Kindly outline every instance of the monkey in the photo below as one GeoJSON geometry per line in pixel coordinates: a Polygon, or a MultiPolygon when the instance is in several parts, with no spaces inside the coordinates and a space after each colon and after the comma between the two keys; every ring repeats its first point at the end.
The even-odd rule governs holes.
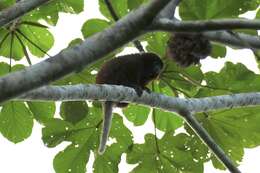
{"type": "MultiPolygon", "coordinates": [[[[150,82],[158,77],[161,72],[163,68],[163,63],[160,58],[156,54],[152,53],[138,53],[136,54],[131,54],[117,57],[107,62],[102,66],[97,74],[96,79],[96,84],[104,84],[121,85],[133,88],[136,92],[138,96],[142,96],[143,90],[151,91],[145,86],[150,82]]],[[[129,104],[123,102],[117,103],[109,101],[105,101],[103,104],[103,111],[104,115],[103,124],[103,129],[100,138],[100,142],[98,152],[99,154],[103,154],[105,152],[106,144],[109,134],[112,118],[112,110],[114,106],[122,108],[127,106],[129,104]]]]}
{"type": "Polygon", "coordinates": [[[171,34],[170,38],[167,43],[167,48],[166,52],[167,56],[168,57],[174,60],[178,64],[183,67],[187,67],[193,64],[198,64],[201,59],[205,59],[211,52],[212,47],[209,40],[206,37],[199,33],[176,33],[172,35],[171,34]]]}

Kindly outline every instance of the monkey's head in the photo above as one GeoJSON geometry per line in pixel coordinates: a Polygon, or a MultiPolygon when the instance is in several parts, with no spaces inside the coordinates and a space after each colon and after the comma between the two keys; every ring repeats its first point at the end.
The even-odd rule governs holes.
{"type": "Polygon", "coordinates": [[[142,77],[145,81],[145,83],[147,83],[154,79],[158,77],[158,76],[162,71],[163,67],[163,63],[161,59],[156,54],[152,53],[146,53],[142,55],[143,63],[142,73],[142,77]]]}

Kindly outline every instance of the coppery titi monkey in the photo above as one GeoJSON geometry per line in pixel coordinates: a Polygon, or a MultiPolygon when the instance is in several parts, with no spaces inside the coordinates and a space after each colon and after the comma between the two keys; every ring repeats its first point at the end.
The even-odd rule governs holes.
{"type": "MultiPolygon", "coordinates": [[[[140,53],[136,54],[132,54],[118,57],[111,60],[105,63],[101,68],[96,77],[96,84],[103,84],[122,85],[134,88],[138,95],[141,96],[143,90],[147,90],[146,85],[151,81],[157,78],[163,68],[163,63],[159,57],[155,54],[151,53],[140,53]]],[[[112,110],[113,106],[120,107],[126,107],[129,103],[117,103],[109,101],[105,101],[103,105],[104,116],[103,123],[103,130],[100,139],[99,151],[98,149],[99,154],[103,154],[105,150],[106,144],[109,134],[112,118],[112,110]]]]}

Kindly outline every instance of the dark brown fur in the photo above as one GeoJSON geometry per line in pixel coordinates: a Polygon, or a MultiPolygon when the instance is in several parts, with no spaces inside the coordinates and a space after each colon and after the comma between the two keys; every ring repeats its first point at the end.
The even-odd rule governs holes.
{"type": "MultiPolygon", "coordinates": [[[[155,54],[151,53],[142,53],[138,54],[132,54],[118,57],[109,61],[103,65],[97,75],[96,80],[96,84],[105,84],[122,85],[134,88],[139,96],[141,96],[143,90],[147,90],[146,85],[157,77],[163,68],[163,64],[159,57],[155,54]]],[[[109,132],[111,122],[112,116],[112,106],[114,105],[118,107],[123,107],[127,106],[127,103],[121,103],[105,102],[103,108],[104,106],[104,114],[103,131],[100,142],[99,153],[101,154],[105,151],[105,147],[109,132]]]]}

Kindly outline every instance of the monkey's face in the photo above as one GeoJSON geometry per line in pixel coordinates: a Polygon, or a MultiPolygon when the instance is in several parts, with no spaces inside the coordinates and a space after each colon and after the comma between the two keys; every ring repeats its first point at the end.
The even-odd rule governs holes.
{"type": "Polygon", "coordinates": [[[151,55],[147,58],[145,58],[145,60],[143,68],[143,78],[145,79],[145,83],[147,83],[154,79],[156,79],[158,76],[162,71],[163,67],[163,63],[159,57],[157,55],[153,54],[151,55]]]}
{"type": "Polygon", "coordinates": [[[159,61],[157,61],[153,62],[152,68],[153,70],[152,69],[153,72],[152,73],[156,76],[158,76],[161,72],[163,68],[163,64],[161,60],[159,61]]]}
{"type": "Polygon", "coordinates": [[[163,68],[163,64],[161,60],[159,61],[153,61],[151,65],[150,63],[150,67],[146,67],[150,70],[148,70],[148,74],[147,75],[150,80],[152,80],[158,77],[161,72],[163,68]]]}

